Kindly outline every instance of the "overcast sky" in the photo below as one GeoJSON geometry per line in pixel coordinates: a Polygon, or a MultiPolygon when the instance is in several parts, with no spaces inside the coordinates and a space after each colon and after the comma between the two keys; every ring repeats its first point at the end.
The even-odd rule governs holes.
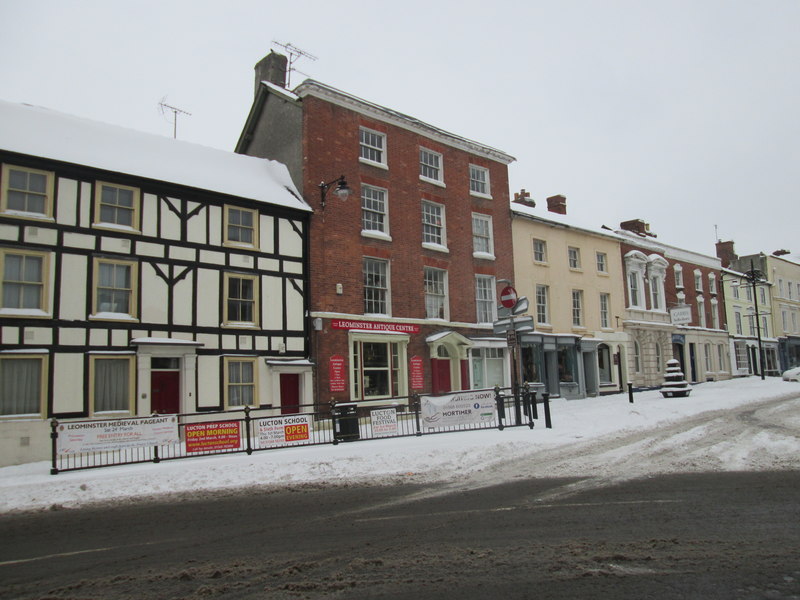
{"type": "Polygon", "coordinates": [[[662,242],[712,255],[716,238],[735,241],[738,254],[787,249],[800,260],[800,0],[602,0],[384,1],[158,0],[0,0],[1,99],[32,104],[171,137],[172,119],[159,113],[161,99],[192,114],[178,117],[178,138],[233,151],[253,98],[253,65],[273,48],[273,40],[291,43],[318,58],[297,60],[292,87],[307,76],[516,156],[510,167],[511,194],[525,187],[542,207],[547,196],[563,193],[576,224],[597,227],[635,218],[645,219],[662,242]]]}

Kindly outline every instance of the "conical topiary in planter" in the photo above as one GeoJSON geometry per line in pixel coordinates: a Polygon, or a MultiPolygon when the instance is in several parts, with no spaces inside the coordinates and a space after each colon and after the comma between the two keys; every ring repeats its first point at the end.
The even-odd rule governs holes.
{"type": "Polygon", "coordinates": [[[675,359],[670,359],[667,363],[664,385],[661,387],[660,392],[664,397],[686,397],[690,394],[691,389],[688,383],[684,378],[684,374],[681,370],[679,361],[675,359]]]}

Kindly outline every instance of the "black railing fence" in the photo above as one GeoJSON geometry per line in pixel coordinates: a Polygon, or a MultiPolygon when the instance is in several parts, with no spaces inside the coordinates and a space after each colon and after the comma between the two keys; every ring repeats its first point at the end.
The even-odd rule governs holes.
{"type": "Polygon", "coordinates": [[[488,429],[527,426],[532,429],[539,416],[539,404],[543,405],[546,427],[552,427],[548,394],[538,395],[524,386],[515,394],[511,388],[496,388],[487,390],[474,390],[441,395],[419,395],[391,398],[377,402],[332,404],[321,409],[316,405],[301,405],[293,414],[281,414],[281,409],[245,407],[235,410],[102,420],[66,421],[51,420],[52,457],[51,474],[75,470],[224,454],[248,453],[283,448],[488,429]]]}

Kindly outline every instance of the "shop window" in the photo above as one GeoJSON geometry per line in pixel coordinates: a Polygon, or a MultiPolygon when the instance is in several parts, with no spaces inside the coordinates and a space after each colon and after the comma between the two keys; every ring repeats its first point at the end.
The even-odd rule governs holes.
{"type": "Polygon", "coordinates": [[[471,352],[472,374],[472,389],[485,389],[492,388],[496,385],[501,387],[505,387],[505,350],[502,348],[473,348],[471,352]]]}
{"type": "Polygon", "coordinates": [[[397,342],[355,340],[352,347],[353,357],[352,361],[354,393],[355,399],[368,400],[400,396],[405,393],[405,386],[401,378],[401,343],[397,342]]]}

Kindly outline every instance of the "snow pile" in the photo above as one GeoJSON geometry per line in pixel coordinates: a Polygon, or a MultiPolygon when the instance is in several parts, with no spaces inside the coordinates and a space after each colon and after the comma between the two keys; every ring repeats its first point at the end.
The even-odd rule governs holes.
{"type": "Polygon", "coordinates": [[[174,494],[200,495],[207,492],[256,486],[317,485],[344,485],[363,482],[381,483],[450,481],[459,484],[487,485],[515,477],[553,477],[568,476],[616,479],[671,472],[735,470],[800,469],[800,387],[797,383],[749,378],[694,386],[691,398],[662,398],[658,391],[638,393],[632,405],[625,394],[576,401],[556,400],[551,403],[554,429],[545,429],[543,417],[532,431],[526,427],[379,440],[241,454],[114,467],[49,475],[49,463],[43,462],[0,469],[0,511],[39,509],[56,506],[73,507],[89,503],[174,494]]]}

